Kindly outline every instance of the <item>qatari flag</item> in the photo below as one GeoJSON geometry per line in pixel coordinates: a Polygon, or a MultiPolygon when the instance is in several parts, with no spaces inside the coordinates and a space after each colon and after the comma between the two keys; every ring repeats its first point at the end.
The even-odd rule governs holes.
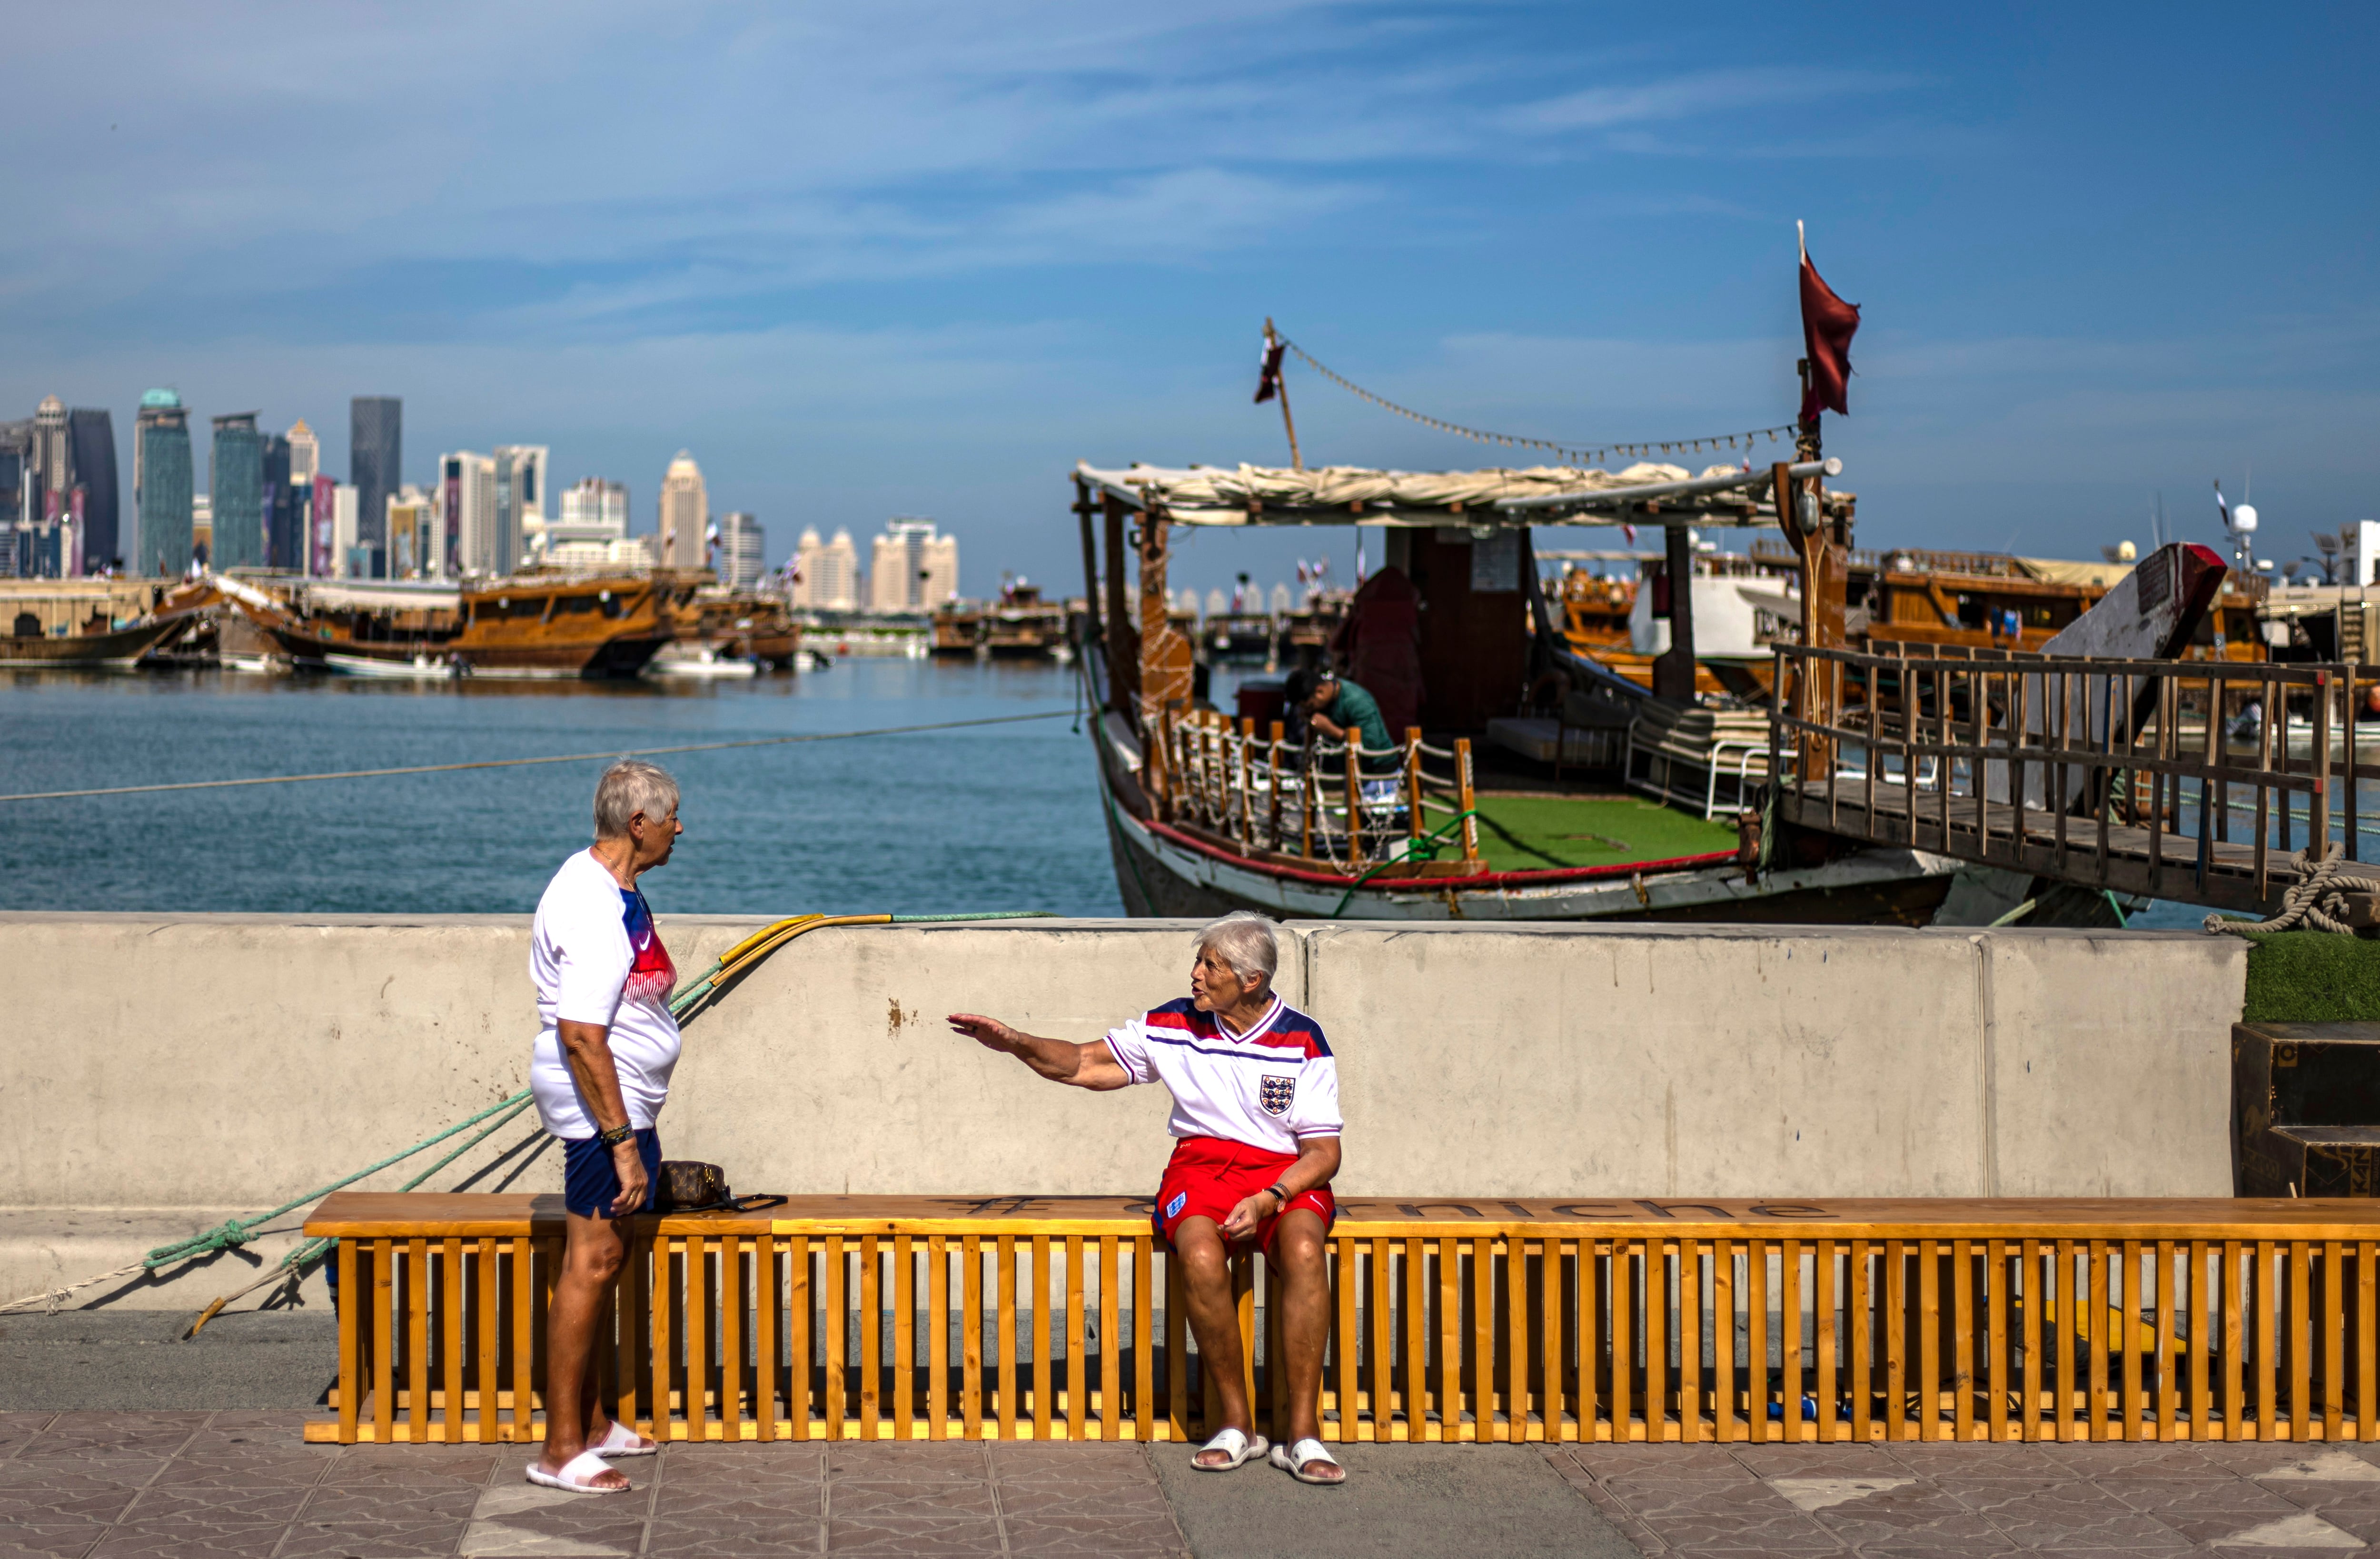
{"type": "Polygon", "coordinates": [[[1804,423],[1814,422],[1821,409],[1847,415],[1847,382],[1850,374],[1849,347],[1861,322],[1859,307],[1843,302],[1820,277],[1803,249],[1800,270],[1800,297],[1806,357],[1810,366],[1809,381],[1799,418],[1804,423]]]}
{"type": "Polygon", "coordinates": [[[1285,345],[1278,339],[1269,337],[1260,356],[1260,382],[1253,398],[1255,403],[1261,404],[1275,397],[1281,386],[1281,371],[1285,345]]]}

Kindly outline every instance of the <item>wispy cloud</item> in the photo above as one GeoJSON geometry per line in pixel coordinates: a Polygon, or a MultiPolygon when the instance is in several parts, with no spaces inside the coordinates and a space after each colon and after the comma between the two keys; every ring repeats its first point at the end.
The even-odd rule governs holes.
{"type": "Polygon", "coordinates": [[[1504,116],[1515,128],[1542,132],[1602,130],[1742,112],[1780,104],[1867,96],[1906,90],[1918,84],[1917,77],[1897,73],[1773,67],[1756,67],[1685,72],[1585,88],[1517,107],[1504,116]]]}

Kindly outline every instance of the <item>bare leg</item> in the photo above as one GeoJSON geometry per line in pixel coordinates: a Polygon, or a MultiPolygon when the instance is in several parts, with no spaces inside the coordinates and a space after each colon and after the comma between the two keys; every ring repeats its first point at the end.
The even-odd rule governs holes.
{"type": "MultiPolygon", "coordinates": [[[[1180,1223],[1172,1237],[1173,1258],[1182,1267],[1190,1329],[1198,1345],[1211,1419],[1219,1415],[1222,1421],[1213,1428],[1234,1428],[1253,1437],[1253,1417],[1244,1377],[1245,1369],[1236,1309],[1232,1293],[1230,1251],[1213,1220],[1194,1216],[1180,1223]]],[[[1203,1451],[1193,1456],[1194,1464],[1204,1467],[1223,1467],[1226,1457],[1203,1451]]]]}
{"type": "MultiPolygon", "coordinates": [[[[625,1259],[625,1240],[614,1222],[572,1213],[566,1215],[566,1241],[563,1263],[549,1306],[546,1435],[540,1463],[545,1471],[557,1472],[608,1431],[609,1419],[596,1388],[594,1330],[604,1302],[625,1259]]],[[[629,1480],[613,1468],[592,1480],[598,1488],[629,1488],[629,1480]]]]}
{"type": "MultiPolygon", "coordinates": [[[[1319,1440],[1318,1400],[1324,1354],[1332,1324],[1331,1299],[1325,1258],[1327,1229],[1318,1214],[1302,1207],[1284,1215],[1276,1229],[1269,1260],[1281,1273],[1282,1336],[1288,1373],[1288,1443],[1305,1439],[1319,1440]]],[[[1308,1463],[1314,1473],[1333,1481],[1344,1480],[1343,1469],[1333,1476],[1330,1463],[1308,1463]]]]}

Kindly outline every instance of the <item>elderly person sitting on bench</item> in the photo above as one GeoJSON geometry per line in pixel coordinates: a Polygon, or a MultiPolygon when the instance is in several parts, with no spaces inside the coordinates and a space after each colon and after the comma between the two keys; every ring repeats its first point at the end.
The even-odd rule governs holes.
{"type": "Polygon", "coordinates": [[[988,1016],[952,1014],[953,1029],[1015,1056],[1044,1078],[1096,1091],[1161,1080],[1174,1098],[1169,1128],[1176,1145],[1160,1183],[1153,1220],[1184,1274],[1191,1330],[1199,1345],[1207,1385],[1226,1426],[1192,1457],[1201,1470],[1231,1471],[1269,1448],[1254,1430],[1230,1271],[1234,1248],[1259,1247],[1281,1276],[1289,1444],[1269,1448],[1272,1463],[1305,1483],[1340,1483],[1346,1475],[1319,1440],[1318,1391],[1331,1317],[1324,1244],[1336,1210],[1330,1184],[1341,1165],[1341,1121],[1334,1058],[1319,1027],[1270,990],[1278,955],[1273,926],[1262,917],[1241,912],[1207,925],[1197,939],[1189,998],[1169,1002],[1084,1045],[1030,1036],[988,1016]]]}

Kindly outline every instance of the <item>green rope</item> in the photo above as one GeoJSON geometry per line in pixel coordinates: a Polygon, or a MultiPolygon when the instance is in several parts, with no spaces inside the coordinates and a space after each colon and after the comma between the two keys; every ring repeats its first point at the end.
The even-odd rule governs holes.
{"type": "Polygon", "coordinates": [[[1412,843],[1403,857],[1384,859],[1360,875],[1350,885],[1329,918],[1336,920],[1345,910],[1357,889],[1376,874],[1390,866],[1410,863],[1419,852],[1427,859],[1435,860],[1437,849],[1445,843],[1445,834],[1475,815],[1476,808],[1462,811],[1412,843]]]}

